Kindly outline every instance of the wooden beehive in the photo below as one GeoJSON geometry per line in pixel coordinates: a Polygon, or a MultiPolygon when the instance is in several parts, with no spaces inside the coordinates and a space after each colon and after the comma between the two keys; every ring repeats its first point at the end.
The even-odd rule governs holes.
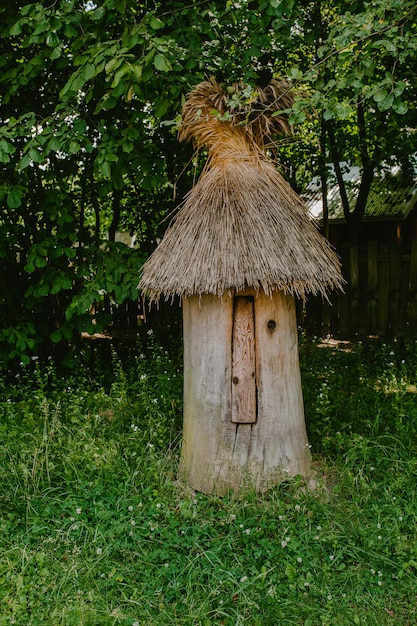
{"type": "Polygon", "coordinates": [[[196,87],[184,108],[181,138],[192,138],[208,147],[209,157],[206,168],[180,208],[175,220],[144,267],[140,287],[152,300],[176,295],[182,298],[184,329],[184,431],[179,473],[194,489],[223,495],[229,488],[238,491],[252,487],[263,491],[286,476],[309,475],[310,459],[305,425],[298,355],[295,296],[303,297],[308,293],[326,293],[342,283],[338,258],[310,220],[303,203],[265,154],[265,140],[270,133],[286,129],[282,118],[271,114],[288,104],[288,85],[274,81],[251,102],[249,110],[240,109],[233,115],[225,115],[229,95],[213,80],[196,87]]]}

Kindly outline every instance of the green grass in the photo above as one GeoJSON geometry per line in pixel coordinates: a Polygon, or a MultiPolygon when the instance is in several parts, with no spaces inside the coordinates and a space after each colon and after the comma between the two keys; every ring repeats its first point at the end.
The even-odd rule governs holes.
{"type": "Polygon", "coordinates": [[[192,625],[314,626],[325,625],[412,625],[417,623],[417,376],[417,343],[360,343],[340,349],[301,339],[300,348],[306,415],[317,483],[315,491],[306,491],[301,480],[288,481],[266,494],[219,498],[195,493],[176,480],[181,431],[181,355],[171,356],[150,340],[146,351],[139,346],[126,356],[113,349],[111,366],[101,367],[98,351],[89,369],[80,365],[75,374],[62,378],[52,365],[39,366],[35,360],[0,385],[0,625],[18,624],[23,626],[192,625]]]}

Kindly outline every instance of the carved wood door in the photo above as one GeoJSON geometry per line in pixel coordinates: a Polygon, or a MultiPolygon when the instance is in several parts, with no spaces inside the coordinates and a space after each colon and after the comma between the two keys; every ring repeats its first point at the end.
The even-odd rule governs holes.
{"type": "Polygon", "coordinates": [[[255,423],[257,418],[256,378],[255,367],[255,329],[254,306],[254,296],[236,296],[234,300],[232,351],[232,423],[255,423]]]}

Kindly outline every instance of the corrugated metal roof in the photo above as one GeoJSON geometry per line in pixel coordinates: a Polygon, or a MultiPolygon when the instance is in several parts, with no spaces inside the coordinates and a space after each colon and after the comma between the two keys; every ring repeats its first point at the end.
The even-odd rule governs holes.
{"type": "MultiPolygon", "coordinates": [[[[385,172],[382,176],[375,178],[372,184],[364,216],[364,220],[406,218],[414,206],[417,199],[417,178],[403,176],[398,167],[393,167],[385,172]]],[[[334,171],[333,165],[328,165],[328,211],[330,220],[345,220],[339,190],[334,171]]],[[[311,216],[317,219],[321,219],[323,214],[323,206],[320,177],[316,177],[311,181],[306,190],[302,195],[311,216]]],[[[350,167],[345,163],[341,163],[342,172],[350,207],[354,208],[359,189],[361,174],[359,167],[355,166],[350,167]]]]}

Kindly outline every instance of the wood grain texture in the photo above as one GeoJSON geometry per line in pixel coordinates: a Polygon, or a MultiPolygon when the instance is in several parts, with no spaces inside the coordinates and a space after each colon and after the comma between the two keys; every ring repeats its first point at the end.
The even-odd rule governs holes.
{"type": "Polygon", "coordinates": [[[232,352],[232,379],[231,383],[232,405],[232,423],[255,423],[257,411],[255,371],[255,334],[254,301],[253,297],[243,297],[234,297],[232,352]]]}
{"type": "Polygon", "coordinates": [[[202,492],[222,495],[229,490],[238,492],[253,488],[262,491],[274,486],[287,477],[300,474],[308,478],[310,471],[310,458],[305,425],[298,355],[297,330],[294,299],[279,292],[270,297],[261,292],[257,295],[252,292],[254,298],[256,383],[257,391],[257,421],[253,423],[232,423],[232,374],[233,297],[195,296],[183,299],[184,335],[184,425],[179,474],[192,488],[202,492]],[[271,320],[275,322],[275,327],[270,327],[271,320]]]}

